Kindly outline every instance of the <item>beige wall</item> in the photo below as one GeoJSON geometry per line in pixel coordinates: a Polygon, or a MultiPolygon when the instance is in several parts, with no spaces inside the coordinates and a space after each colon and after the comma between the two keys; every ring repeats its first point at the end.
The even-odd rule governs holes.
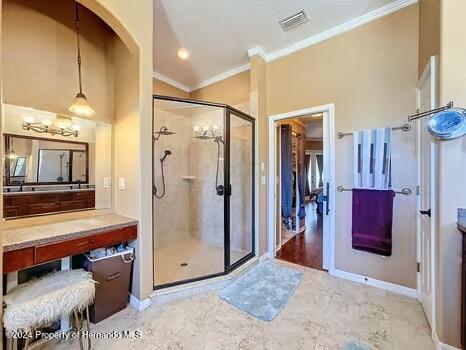
{"type": "Polygon", "coordinates": [[[116,40],[114,44],[115,68],[115,80],[117,84],[115,91],[115,111],[113,147],[115,156],[114,172],[115,176],[114,197],[115,198],[114,207],[118,209],[119,213],[135,218],[139,217],[139,209],[135,202],[139,195],[139,187],[138,178],[134,175],[140,167],[140,161],[137,155],[139,151],[139,141],[137,137],[139,130],[138,97],[139,96],[138,75],[138,58],[130,53],[122,41],[116,40]],[[118,184],[119,178],[126,178],[126,190],[120,190],[118,184]]]}
{"type": "MultiPolygon", "coordinates": [[[[133,273],[132,293],[135,297],[141,300],[149,297],[153,290],[152,263],[152,216],[150,204],[152,200],[151,177],[151,152],[152,136],[151,129],[153,85],[152,81],[153,69],[152,64],[153,42],[153,27],[147,24],[153,22],[153,0],[140,0],[136,2],[129,2],[125,0],[81,0],[81,2],[100,17],[117,33],[129,50],[132,56],[138,59],[137,72],[134,68],[135,63],[130,62],[130,66],[134,72],[129,85],[133,85],[132,81],[137,81],[137,96],[128,100],[127,107],[138,101],[131,109],[135,109],[130,114],[134,124],[130,125],[122,144],[128,144],[129,149],[134,151],[131,155],[132,161],[125,157],[131,152],[119,153],[115,151],[114,157],[115,165],[114,178],[128,175],[127,183],[135,187],[130,195],[124,194],[128,203],[115,198],[115,210],[121,213],[132,212],[139,221],[138,239],[134,243],[137,258],[135,261],[133,273]],[[123,167],[117,168],[118,164],[123,164],[130,160],[129,166],[138,163],[138,167],[127,173],[123,167]],[[131,205],[134,209],[128,208],[131,205]]],[[[115,192],[115,197],[119,196],[115,192]]]]}
{"type": "MultiPolygon", "coordinates": [[[[461,235],[456,226],[458,208],[466,208],[466,136],[455,140],[439,142],[438,225],[438,248],[439,254],[438,263],[437,298],[437,333],[442,342],[455,346],[460,348],[461,286],[461,235]]],[[[455,106],[466,107],[466,47],[463,42],[466,35],[466,24],[464,20],[464,13],[466,13],[466,2],[459,0],[441,0],[440,47],[440,104],[443,105],[450,101],[454,101],[455,106]]]]}
{"type": "Polygon", "coordinates": [[[440,0],[419,0],[419,50],[418,69],[419,77],[421,76],[431,56],[439,55],[440,49],[440,0]]]}
{"type": "MultiPolygon", "coordinates": [[[[75,14],[74,1],[68,0],[57,2],[49,2],[41,0],[3,0],[3,46],[2,53],[4,64],[2,74],[3,92],[3,101],[9,103],[57,113],[69,114],[68,107],[78,91],[78,84],[74,20],[75,14]]],[[[83,89],[96,113],[93,120],[111,122],[113,118],[114,93],[113,88],[113,64],[108,53],[108,45],[113,40],[114,32],[86,8],[81,8],[81,38],[83,82],[83,89]]]]}
{"type": "Polygon", "coordinates": [[[156,94],[160,95],[177,97],[184,98],[188,98],[190,97],[189,92],[187,92],[155,78],[153,78],[153,93],[156,94]]]}
{"type": "Polygon", "coordinates": [[[267,189],[265,185],[267,176],[268,152],[268,135],[267,112],[267,103],[268,99],[267,92],[267,64],[260,56],[256,55],[251,58],[250,83],[250,113],[256,120],[257,139],[256,144],[256,172],[259,180],[256,184],[256,213],[259,213],[257,220],[259,224],[255,231],[258,236],[259,255],[264,254],[267,250],[267,189]]]}
{"type": "Polygon", "coordinates": [[[205,87],[191,92],[190,97],[194,99],[226,104],[233,106],[246,104],[249,103],[250,83],[250,71],[246,71],[205,87]]]}
{"type": "MultiPolygon", "coordinates": [[[[414,5],[341,35],[267,64],[267,114],[271,115],[329,103],[335,103],[335,131],[349,131],[376,127],[399,126],[406,122],[406,116],[416,110],[416,94],[418,59],[418,5],[414,5]]],[[[393,255],[389,258],[382,258],[375,255],[353,250],[351,246],[351,195],[347,193],[337,193],[336,212],[336,268],[413,288],[416,288],[416,230],[414,221],[416,202],[416,197],[396,196],[394,204],[393,255]]],[[[414,190],[416,183],[415,152],[415,136],[413,132],[394,132],[393,165],[393,188],[409,187],[414,190]]],[[[352,186],[352,141],[350,136],[336,142],[336,185],[352,186]]],[[[266,213],[261,211],[261,217],[266,213]]]]}

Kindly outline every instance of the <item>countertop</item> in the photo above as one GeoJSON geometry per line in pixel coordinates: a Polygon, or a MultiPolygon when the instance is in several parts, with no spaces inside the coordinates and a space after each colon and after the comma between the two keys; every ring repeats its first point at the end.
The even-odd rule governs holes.
{"type": "Polygon", "coordinates": [[[107,214],[97,216],[75,219],[71,219],[58,221],[4,229],[3,234],[3,248],[4,252],[45,244],[72,239],[115,230],[131,226],[137,225],[138,221],[131,218],[116,214],[107,214]]]}
{"type": "Polygon", "coordinates": [[[464,233],[466,233],[466,208],[462,208],[458,209],[458,220],[457,225],[458,229],[464,233]]]}
{"type": "Polygon", "coordinates": [[[5,196],[18,196],[23,195],[40,194],[57,193],[72,192],[91,191],[95,191],[95,188],[83,188],[81,189],[75,188],[73,189],[65,189],[49,190],[45,190],[25,191],[3,192],[4,197],[5,196]]]}

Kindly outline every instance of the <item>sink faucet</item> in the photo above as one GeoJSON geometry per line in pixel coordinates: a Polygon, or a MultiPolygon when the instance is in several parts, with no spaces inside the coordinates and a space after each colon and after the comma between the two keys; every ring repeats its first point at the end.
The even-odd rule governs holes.
{"type": "Polygon", "coordinates": [[[23,180],[19,182],[19,191],[22,192],[23,191],[23,187],[24,181],[23,180]]]}
{"type": "Polygon", "coordinates": [[[79,179],[78,182],[78,189],[81,189],[81,179],[79,179]]]}

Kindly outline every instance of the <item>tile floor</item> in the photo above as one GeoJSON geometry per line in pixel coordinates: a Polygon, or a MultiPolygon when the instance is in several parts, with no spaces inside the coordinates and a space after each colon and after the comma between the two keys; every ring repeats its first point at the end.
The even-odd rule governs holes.
{"type": "MultiPolygon", "coordinates": [[[[418,301],[371,287],[333,278],[324,272],[294,265],[284,262],[280,262],[304,271],[304,278],[284,309],[272,322],[261,321],[220,300],[216,293],[205,294],[163,305],[154,306],[141,313],[129,308],[92,327],[92,332],[107,332],[127,330],[142,330],[142,337],[138,339],[130,339],[94,340],[94,349],[293,349],[317,349],[321,350],[342,349],[347,342],[358,341],[368,345],[373,349],[410,350],[427,350],[434,349],[430,334],[430,330],[418,301]]],[[[70,343],[63,341],[61,343],[50,345],[48,349],[70,349],[70,343]]]]}
{"type": "MultiPolygon", "coordinates": [[[[168,243],[166,246],[155,250],[154,280],[156,285],[164,284],[217,273],[224,271],[224,248],[210,244],[207,242],[191,238],[184,239],[168,243]],[[184,262],[188,266],[181,266],[184,262]]],[[[233,251],[232,249],[230,258],[232,263],[247,255],[247,252],[233,251]]]]}

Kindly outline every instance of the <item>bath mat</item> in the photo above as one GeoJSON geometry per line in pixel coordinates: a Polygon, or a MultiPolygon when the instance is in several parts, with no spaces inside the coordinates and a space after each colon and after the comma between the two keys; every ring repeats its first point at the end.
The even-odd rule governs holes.
{"type": "Polygon", "coordinates": [[[350,342],[344,345],[343,350],[372,350],[372,348],[364,344],[356,342],[350,342]]]}
{"type": "Polygon", "coordinates": [[[221,290],[219,294],[220,298],[232,305],[264,321],[270,321],[274,319],[286,305],[289,299],[303,278],[303,273],[290,267],[280,265],[271,261],[267,261],[257,265],[230,285],[221,290]]]}

